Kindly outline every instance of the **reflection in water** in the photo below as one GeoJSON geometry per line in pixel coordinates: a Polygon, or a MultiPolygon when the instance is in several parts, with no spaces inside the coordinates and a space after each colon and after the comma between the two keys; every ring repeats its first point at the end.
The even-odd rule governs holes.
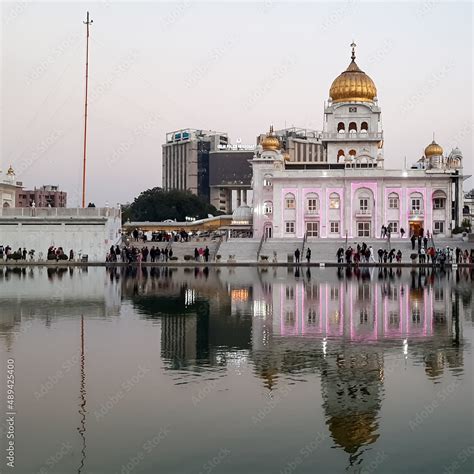
{"type": "Polygon", "coordinates": [[[256,268],[141,268],[135,267],[92,269],[87,273],[80,272],[15,270],[0,268],[0,338],[9,352],[15,344],[14,336],[26,322],[36,318],[50,328],[55,326],[59,318],[71,318],[81,310],[80,413],[81,460],[77,472],[83,472],[86,458],[86,420],[85,321],[89,318],[126,318],[119,314],[123,306],[131,306],[140,323],[146,322],[160,331],[160,350],[167,381],[172,373],[175,385],[187,384],[192,377],[249,364],[267,397],[284,385],[316,380],[320,387],[327,432],[349,466],[361,466],[366,450],[377,445],[381,435],[381,414],[387,388],[386,375],[411,362],[417,377],[422,375],[437,384],[448,374],[462,378],[466,345],[462,331],[467,321],[474,321],[472,305],[474,271],[466,269],[448,272],[426,268],[417,270],[403,269],[346,268],[342,269],[256,268]],[[82,317],[86,306],[88,316],[82,317]]]}
{"type": "Polygon", "coordinates": [[[86,403],[85,372],[85,361],[84,328],[84,317],[82,314],[81,319],[81,348],[80,371],[80,376],[81,380],[80,387],[80,403],[78,411],[80,415],[80,425],[77,429],[81,438],[81,455],[80,464],[77,471],[79,473],[81,473],[84,467],[86,456],[86,403]]]}

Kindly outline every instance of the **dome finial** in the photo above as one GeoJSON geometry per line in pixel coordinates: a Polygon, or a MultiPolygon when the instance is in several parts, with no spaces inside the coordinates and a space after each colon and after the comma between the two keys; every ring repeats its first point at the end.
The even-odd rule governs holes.
{"type": "Polygon", "coordinates": [[[351,59],[354,61],[356,57],[355,52],[355,47],[357,46],[355,42],[354,43],[354,39],[350,45],[352,49],[351,59]]]}

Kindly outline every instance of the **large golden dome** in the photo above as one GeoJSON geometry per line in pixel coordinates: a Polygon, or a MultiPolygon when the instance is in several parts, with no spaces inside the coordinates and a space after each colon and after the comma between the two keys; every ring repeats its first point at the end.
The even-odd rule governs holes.
{"type": "Polygon", "coordinates": [[[425,155],[426,157],[437,156],[442,156],[443,154],[443,148],[439,145],[433,140],[432,143],[425,148],[425,155]]]}
{"type": "Polygon", "coordinates": [[[280,149],[280,142],[278,138],[275,134],[273,128],[273,126],[270,126],[270,131],[262,141],[261,144],[264,151],[268,151],[270,150],[275,151],[280,149]]]}
{"type": "Polygon", "coordinates": [[[372,79],[359,68],[355,61],[355,43],[351,44],[352,49],[351,62],[346,70],[339,75],[332,83],[329,94],[333,102],[350,102],[354,101],[363,102],[372,102],[377,94],[377,89],[372,79]]]}

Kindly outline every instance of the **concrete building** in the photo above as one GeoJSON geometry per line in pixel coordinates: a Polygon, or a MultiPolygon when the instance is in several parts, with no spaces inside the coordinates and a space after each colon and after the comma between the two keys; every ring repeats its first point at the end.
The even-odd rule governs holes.
{"type": "Polygon", "coordinates": [[[22,183],[17,181],[13,168],[11,165],[5,174],[0,167],[0,208],[10,208],[16,206],[16,194],[21,188],[22,183]]]}
{"type": "Polygon", "coordinates": [[[379,238],[383,224],[391,227],[393,237],[400,237],[402,228],[408,234],[418,234],[422,228],[442,237],[449,237],[453,228],[461,224],[463,213],[463,170],[463,155],[456,147],[446,156],[441,146],[434,141],[427,146],[422,159],[409,169],[386,169],[383,146],[383,131],[381,125],[381,109],[378,103],[376,87],[372,79],[359,68],[355,61],[355,45],[353,44],[350,65],[333,81],[324,110],[323,132],[312,132],[312,136],[302,133],[297,137],[291,136],[291,131],[276,132],[271,128],[269,133],[260,140],[252,161],[253,177],[253,238],[315,239],[320,238],[379,238]]]}
{"type": "Polygon", "coordinates": [[[34,201],[36,207],[66,207],[67,203],[67,193],[59,190],[59,187],[54,185],[45,185],[38,188],[35,187],[33,190],[17,189],[16,196],[16,207],[31,207],[34,201]]]}
{"type": "Polygon", "coordinates": [[[252,202],[252,189],[251,185],[252,173],[251,162],[255,151],[238,149],[229,149],[225,149],[216,151],[211,151],[209,155],[209,172],[210,202],[215,208],[230,215],[235,208],[252,202]]]}
{"type": "Polygon", "coordinates": [[[50,246],[62,247],[66,255],[72,249],[77,259],[87,254],[89,262],[104,262],[111,245],[121,244],[121,208],[34,208],[4,208],[0,209],[0,244],[5,247],[9,245],[15,252],[18,248],[35,249],[35,259],[45,260],[47,256],[47,251],[50,246]]]}
{"type": "Polygon", "coordinates": [[[182,129],[166,134],[166,143],[162,145],[162,163],[163,171],[162,175],[163,189],[168,190],[188,190],[209,202],[210,198],[209,177],[209,152],[218,150],[220,146],[225,146],[228,142],[227,134],[208,130],[182,129]]]}

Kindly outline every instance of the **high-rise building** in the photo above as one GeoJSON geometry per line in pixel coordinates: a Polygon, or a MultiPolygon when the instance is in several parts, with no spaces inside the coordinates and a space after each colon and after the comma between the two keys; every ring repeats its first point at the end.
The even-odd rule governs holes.
{"type": "Polygon", "coordinates": [[[166,143],[162,145],[162,163],[163,171],[162,178],[164,190],[188,190],[198,196],[210,202],[209,173],[209,155],[211,151],[219,150],[219,146],[226,146],[228,142],[228,137],[226,133],[208,130],[182,129],[166,134],[166,143]]]}
{"type": "Polygon", "coordinates": [[[31,207],[33,203],[35,207],[66,207],[67,201],[67,192],[60,191],[58,186],[54,185],[46,185],[30,190],[18,189],[16,193],[16,207],[31,207]]]}

